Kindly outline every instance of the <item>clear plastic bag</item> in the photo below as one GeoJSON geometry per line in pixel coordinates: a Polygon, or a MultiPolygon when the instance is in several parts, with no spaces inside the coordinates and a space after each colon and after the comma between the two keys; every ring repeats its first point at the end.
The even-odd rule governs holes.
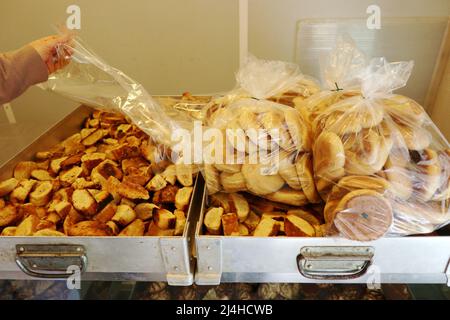
{"type": "Polygon", "coordinates": [[[301,74],[298,67],[294,64],[277,61],[266,61],[250,56],[247,63],[236,74],[237,87],[224,96],[215,98],[204,110],[205,127],[215,133],[212,138],[206,142],[205,163],[203,171],[210,195],[220,191],[227,192],[248,192],[270,200],[288,205],[298,206],[320,201],[314,185],[311,161],[311,129],[308,123],[296,109],[284,104],[273,102],[287,92],[293,98],[319,91],[317,83],[301,74]]]}
{"type": "Polygon", "coordinates": [[[352,57],[357,50],[341,43],[330,55],[326,74],[330,79],[349,71],[347,83],[351,90],[338,90],[332,93],[323,92],[311,97],[300,108],[308,109],[314,138],[313,161],[316,188],[325,202],[324,215],[328,235],[340,235],[350,239],[364,241],[376,239],[385,235],[399,236],[431,232],[450,222],[449,203],[450,194],[449,185],[449,144],[435,126],[421,106],[411,99],[392,93],[397,89],[405,86],[413,67],[413,61],[390,63],[383,58],[375,58],[366,63],[356,64],[355,67],[339,66],[335,58],[339,57],[339,61],[354,61],[352,57]]]}

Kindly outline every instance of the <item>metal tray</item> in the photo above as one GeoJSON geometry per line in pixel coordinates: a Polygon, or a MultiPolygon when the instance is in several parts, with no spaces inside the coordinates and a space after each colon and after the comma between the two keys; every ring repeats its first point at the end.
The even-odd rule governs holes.
{"type": "MultiPolygon", "coordinates": [[[[21,237],[0,237],[0,279],[67,278],[75,271],[80,271],[82,280],[107,280],[166,281],[172,285],[189,285],[193,284],[194,261],[191,254],[195,229],[195,223],[198,219],[199,208],[194,205],[201,203],[201,199],[197,195],[202,189],[197,178],[187,216],[187,220],[183,236],[161,237],[21,237]]],[[[44,150],[56,144],[74,133],[79,131],[85,118],[94,110],[85,106],[80,106],[0,168],[0,180],[10,178],[17,162],[32,159],[37,151],[44,150]]]]}
{"type": "Polygon", "coordinates": [[[360,242],[330,237],[317,238],[271,237],[253,237],[235,236],[231,237],[203,235],[203,221],[206,204],[206,190],[204,190],[200,216],[195,232],[197,267],[195,277],[196,285],[214,285],[223,282],[249,282],[253,283],[268,282],[315,283],[365,283],[369,284],[388,283],[446,283],[450,287],[450,236],[418,236],[391,238],[384,238],[369,242],[360,242]]]}

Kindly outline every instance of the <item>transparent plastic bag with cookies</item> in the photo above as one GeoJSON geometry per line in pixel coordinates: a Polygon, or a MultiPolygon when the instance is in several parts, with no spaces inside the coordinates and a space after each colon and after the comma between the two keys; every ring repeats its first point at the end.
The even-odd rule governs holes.
{"type": "Polygon", "coordinates": [[[126,119],[122,114],[95,110],[85,120],[80,130],[59,143],[46,150],[39,150],[31,160],[17,162],[10,178],[0,182],[0,236],[139,236],[181,236],[184,232],[189,208],[194,188],[194,172],[190,166],[173,164],[156,145],[151,145],[148,135],[126,119]]]}
{"type": "Polygon", "coordinates": [[[205,177],[209,193],[226,192],[246,192],[278,202],[295,205],[301,205],[312,202],[317,203],[320,199],[314,187],[311,159],[312,144],[310,123],[295,108],[276,102],[275,97],[287,92],[295,92],[296,96],[309,95],[319,90],[317,83],[302,74],[296,64],[279,61],[268,61],[249,56],[246,63],[236,72],[236,88],[221,97],[214,98],[204,109],[204,122],[208,137],[205,141],[203,173],[205,177]]]}
{"type": "Polygon", "coordinates": [[[450,222],[449,203],[449,144],[433,123],[421,106],[410,98],[393,93],[393,91],[405,86],[413,68],[413,61],[388,63],[384,58],[373,58],[363,67],[356,69],[352,72],[352,79],[359,80],[357,94],[343,98],[333,103],[320,106],[312,106],[313,154],[313,164],[316,187],[321,197],[325,202],[324,215],[328,235],[339,235],[355,240],[365,241],[372,240],[385,236],[400,236],[412,234],[429,233],[450,222]]]}

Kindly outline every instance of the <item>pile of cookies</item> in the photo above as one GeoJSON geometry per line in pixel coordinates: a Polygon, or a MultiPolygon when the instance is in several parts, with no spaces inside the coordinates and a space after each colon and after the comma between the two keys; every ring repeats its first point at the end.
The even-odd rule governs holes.
{"type": "Polygon", "coordinates": [[[311,208],[290,206],[277,202],[266,200],[250,194],[240,193],[230,193],[218,192],[208,197],[208,208],[205,213],[204,219],[205,235],[212,235],[239,236],[252,236],[259,237],[282,236],[309,237],[322,236],[324,228],[321,212],[322,208],[316,208],[317,212],[311,208]]]}
{"type": "Polygon", "coordinates": [[[80,132],[71,136],[49,150],[38,152],[35,157],[35,161],[22,161],[16,165],[12,178],[0,182],[0,232],[2,236],[170,236],[183,234],[186,220],[186,215],[193,190],[194,173],[191,166],[170,164],[159,146],[153,144],[146,134],[120,114],[95,111],[86,121],[80,132]]]}

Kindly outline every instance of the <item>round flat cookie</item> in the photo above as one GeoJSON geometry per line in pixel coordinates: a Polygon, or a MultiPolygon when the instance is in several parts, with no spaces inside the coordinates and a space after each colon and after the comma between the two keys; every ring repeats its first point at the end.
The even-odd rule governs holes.
{"type": "Polygon", "coordinates": [[[245,179],[242,173],[241,172],[233,173],[222,172],[221,174],[220,172],[220,182],[225,192],[235,192],[244,191],[247,189],[245,179]]]}
{"type": "Polygon", "coordinates": [[[450,149],[439,152],[438,155],[441,169],[440,180],[440,186],[433,197],[433,201],[444,201],[450,198],[450,149]]]}
{"type": "Polygon", "coordinates": [[[372,190],[363,189],[353,191],[344,196],[335,210],[333,222],[335,226],[343,236],[349,239],[361,241],[368,241],[377,239],[383,236],[389,229],[392,223],[393,217],[392,208],[389,202],[379,193],[372,190]]]}

